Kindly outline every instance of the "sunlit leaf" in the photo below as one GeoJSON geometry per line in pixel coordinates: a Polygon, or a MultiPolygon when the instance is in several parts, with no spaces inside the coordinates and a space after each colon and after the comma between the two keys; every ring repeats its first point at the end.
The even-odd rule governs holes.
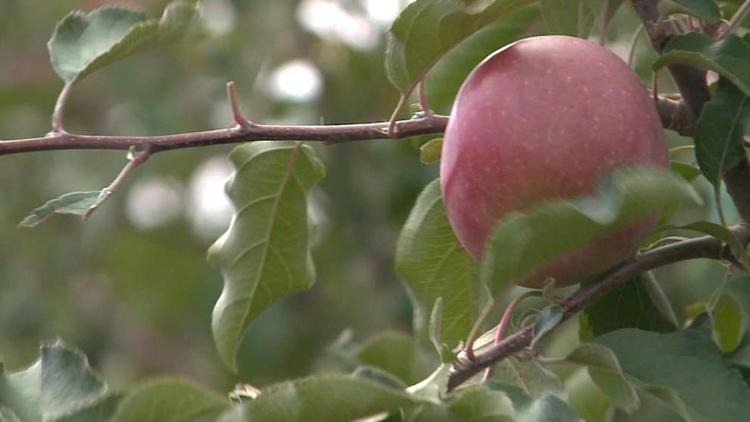
{"type": "Polygon", "coordinates": [[[427,320],[438,297],[443,297],[442,341],[452,347],[466,337],[471,327],[477,303],[482,297],[482,293],[475,281],[475,265],[471,257],[463,248],[454,234],[446,216],[440,190],[439,180],[435,180],[429,184],[419,196],[413,209],[402,230],[397,245],[395,260],[396,270],[406,284],[414,303],[415,325],[422,331],[426,330],[427,320]]]}
{"type": "Polygon", "coordinates": [[[424,144],[420,147],[420,158],[421,162],[425,164],[429,164],[440,160],[442,150],[443,140],[442,138],[437,138],[429,141],[424,144]]]}
{"type": "Polygon", "coordinates": [[[309,147],[275,142],[253,142],[234,149],[229,156],[236,170],[227,185],[227,191],[236,211],[228,231],[209,249],[209,259],[220,267],[224,278],[224,289],[214,308],[212,326],[216,346],[223,361],[231,368],[236,369],[235,353],[246,328],[261,312],[281,297],[310,287],[314,281],[314,268],[311,260],[306,196],[309,189],[325,175],[324,167],[309,147]]]}
{"type": "Polygon", "coordinates": [[[712,323],[712,337],[715,343],[723,353],[728,354],[734,352],[739,346],[746,332],[746,319],[744,311],[742,307],[733,296],[726,294],[721,294],[711,305],[709,309],[712,323]]]}

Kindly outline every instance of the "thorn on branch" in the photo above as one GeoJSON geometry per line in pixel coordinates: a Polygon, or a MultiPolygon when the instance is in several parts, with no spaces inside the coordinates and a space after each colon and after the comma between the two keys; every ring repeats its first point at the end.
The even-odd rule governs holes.
{"type": "Polygon", "coordinates": [[[252,127],[253,123],[244,117],[242,114],[237,95],[236,88],[234,81],[230,81],[226,83],[227,93],[233,115],[234,120],[238,126],[246,129],[252,127]]]}

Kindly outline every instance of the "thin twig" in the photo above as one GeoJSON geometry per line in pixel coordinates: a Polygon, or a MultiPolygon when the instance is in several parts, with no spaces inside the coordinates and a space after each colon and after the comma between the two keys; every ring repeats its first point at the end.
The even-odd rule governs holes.
{"type": "Polygon", "coordinates": [[[0,141],[0,155],[57,150],[88,149],[113,150],[127,150],[134,146],[139,148],[150,147],[151,154],[170,150],[246,142],[258,140],[287,140],[316,141],[336,143],[378,139],[401,139],[419,135],[443,133],[448,121],[448,116],[432,115],[394,122],[396,129],[391,136],[387,135],[389,122],[336,125],[294,125],[290,126],[254,124],[247,128],[239,127],[161,136],[117,136],[83,135],[67,133],[55,133],[45,137],[0,141]]]}

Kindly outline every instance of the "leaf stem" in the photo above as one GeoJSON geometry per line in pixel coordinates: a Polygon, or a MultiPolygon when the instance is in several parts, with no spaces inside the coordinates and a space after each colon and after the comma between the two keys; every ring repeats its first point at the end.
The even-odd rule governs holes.
{"type": "Polygon", "coordinates": [[[52,130],[52,134],[64,133],[64,126],[63,122],[64,118],[64,110],[73,87],[75,80],[66,81],[58,96],[54,107],[51,120],[52,130]]]}
{"type": "Polygon", "coordinates": [[[129,161],[110,185],[103,189],[99,195],[95,203],[91,205],[82,218],[86,219],[102,205],[121,185],[128,176],[137,168],[149,159],[150,155],[149,148],[145,146],[144,150],[136,151],[134,147],[129,154],[130,156],[129,161]]]}
{"type": "Polygon", "coordinates": [[[725,34],[733,33],[744,21],[750,13],[750,0],[746,0],[739,8],[729,21],[725,34]]]}

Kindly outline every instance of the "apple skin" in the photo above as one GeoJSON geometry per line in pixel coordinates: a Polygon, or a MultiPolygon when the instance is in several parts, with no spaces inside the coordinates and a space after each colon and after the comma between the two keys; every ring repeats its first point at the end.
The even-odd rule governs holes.
{"type": "MultiPolygon", "coordinates": [[[[449,221],[461,243],[476,259],[481,259],[482,251],[496,223],[508,212],[527,210],[544,200],[575,197],[593,193],[602,177],[616,167],[633,164],[668,167],[669,159],[661,123],[652,99],[638,78],[624,62],[610,51],[592,42],[568,36],[540,36],[521,40],[496,51],[475,68],[462,85],[454,104],[444,138],[440,169],[441,187],[449,221]]],[[[648,218],[592,242],[546,266],[518,283],[528,287],[541,287],[547,277],[554,277],[558,287],[580,282],[583,277],[603,271],[633,254],[655,225],[655,218],[648,218]]]]}

